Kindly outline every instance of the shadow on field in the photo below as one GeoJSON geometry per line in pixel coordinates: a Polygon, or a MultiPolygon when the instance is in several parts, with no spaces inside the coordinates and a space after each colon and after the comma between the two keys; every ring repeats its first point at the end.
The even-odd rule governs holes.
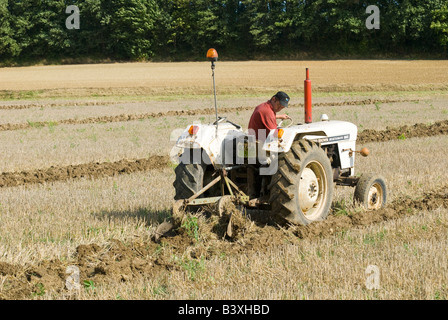
{"type": "Polygon", "coordinates": [[[142,207],[131,210],[115,210],[109,211],[105,210],[93,214],[95,217],[101,220],[125,220],[129,221],[132,220],[136,222],[144,222],[144,224],[148,226],[152,225],[156,225],[171,217],[171,210],[167,209],[163,210],[156,210],[142,207]]]}

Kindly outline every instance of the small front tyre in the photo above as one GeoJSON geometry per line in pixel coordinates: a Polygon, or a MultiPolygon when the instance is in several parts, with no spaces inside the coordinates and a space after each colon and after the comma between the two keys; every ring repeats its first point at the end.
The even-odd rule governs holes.
{"type": "Polygon", "coordinates": [[[387,199],[387,191],[386,184],[384,178],[380,176],[370,175],[363,175],[359,180],[355,188],[354,196],[354,200],[362,205],[365,209],[370,210],[376,210],[381,208],[385,206],[387,199]]]}

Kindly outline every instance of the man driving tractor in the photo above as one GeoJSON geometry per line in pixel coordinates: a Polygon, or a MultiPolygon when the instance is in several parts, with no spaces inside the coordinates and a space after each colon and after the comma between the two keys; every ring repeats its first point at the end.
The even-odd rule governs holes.
{"type": "Polygon", "coordinates": [[[269,100],[257,106],[254,111],[250,119],[248,128],[249,130],[249,134],[255,134],[257,140],[264,141],[271,130],[277,129],[277,124],[276,120],[279,119],[283,120],[287,119],[291,119],[288,115],[284,114],[276,114],[283,109],[288,107],[288,105],[290,98],[285,92],[279,91],[269,100]]]}
{"type": "MultiPolygon", "coordinates": [[[[250,119],[248,127],[248,133],[255,136],[257,142],[263,142],[269,134],[271,130],[277,130],[277,119],[285,120],[286,119],[291,119],[287,114],[277,114],[282,110],[288,107],[288,105],[290,98],[285,92],[279,91],[267,101],[257,106],[254,111],[250,119]]],[[[259,196],[259,186],[261,182],[261,177],[259,176],[255,177],[255,167],[249,166],[247,170],[248,194],[251,199],[259,196]]]]}

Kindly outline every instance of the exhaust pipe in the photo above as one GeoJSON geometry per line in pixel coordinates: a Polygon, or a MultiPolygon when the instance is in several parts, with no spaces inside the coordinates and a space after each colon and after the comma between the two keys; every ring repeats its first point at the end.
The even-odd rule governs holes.
{"type": "Polygon", "coordinates": [[[305,112],[305,123],[311,123],[312,121],[312,99],[311,82],[309,76],[309,70],[310,69],[306,68],[306,79],[304,82],[304,96],[305,102],[304,100],[305,112]]]}

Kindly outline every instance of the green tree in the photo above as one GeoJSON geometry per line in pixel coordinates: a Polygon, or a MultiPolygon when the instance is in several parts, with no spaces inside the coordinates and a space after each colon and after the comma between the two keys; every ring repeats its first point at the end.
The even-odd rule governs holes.
{"type": "MultiPolygon", "coordinates": [[[[87,57],[91,57],[106,58],[111,57],[111,53],[109,52],[107,47],[109,32],[106,26],[101,23],[103,16],[103,12],[100,0],[79,0],[72,4],[73,1],[67,1],[66,5],[74,4],[77,5],[80,11],[80,29],[66,30],[66,34],[69,41],[69,45],[65,53],[66,56],[74,58],[87,57]]],[[[65,15],[66,19],[69,15],[65,15]]]]}
{"type": "Polygon", "coordinates": [[[11,21],[11,27],[14,31],[14,38],[19,43],[23,55],[27,57],[37,58],[58,57],[69,45],[65,30],[65,12],[66,6],[63,0],[55,0],[51,1],[39,0],[25,0],[21,1],[9,1],[10,14],[14,17],[11,21]]]}
{"type": "Polygon", "coordinates": [[[430,0],[426,1],[414,0],[381,0],[377,2],[381,12],[381,29],[376,34],[376,36],[371,43],[386,53],[404,53],[414,50],[421,53],[431,53],[440,51],[440,47],[436,42],[435,32],[430,27],[432,19],[431,12],[441,8],[445,0],[430,0]]]}
{"type": "Polygon", "coordinates": [[[10,13],[8,9],[8,0],[0,0],[0,58],[6,58],[15,57],[19,55],[21,51],[20,46],[14,38],[14,31],[11,27],[10,23],[11,19],[10,13]]]}
{"type": "Polygon", "coordinates": [[[447,0],[317,0],[313,1],[297,0],[79,0],[0,0],[0,59],[19,60],[62,59],[68,57],[76,59],[90,59],[135,60],[158,59],[184,60],[203,59],[206,50],[212,46],[219,51],[221,57],[241,59],[295,57],[303,52],[315,54],[319,57],[392,55],[397,56],[408,53],[439,54],[445,51],[448,43],[447,10],[447,0]],[[81,29],[69,30],[65,27],[66,7],[73,4],[80,8],[81,29]],[[377,5],[380,10],[380,29],[367,30],[365,23],[368,16],[365,10],[371,4],[377,5]]]}
{"type": "Polygon", "coordinates": [[[199,0],[194,2],[191,6],[190,12],[191,14],[190,22],[191,32],[185,35],[185,39],[191,46],[194,51],[204,54],[207,49],[211,47],[226,50],[238,36],[233,27],[232,24],[234,17],[227,6],[235,4],[229,1],[215,0],[199,0]]]}
{"type": "Polygon", "coordinates": [[[131,59],[147,59],[153,55],[152,49],[153,27],[157,19],[158,11],[158,7],[155,0],[101,0],[101,6],[103,14],[101,20],[101,25],[111,31],[108,35],[108,51],[118,58],[131,59]]]}
{"type": "Polygon", "coordinates": [[[332,50],[337,49],[337,52],[346,53],[352,53],[357,51],[361,48],[359,46],[363,39],[363,34],[367,32],[365,25],[365,19],[368,17],[365,14],[365,8],[360,2],[341,0],[327,0],[326,2],[322,2],[322,5],[319,16],[315,18],[319,26],[319,33],[321,38],[320,43],[325,43],[327,47],[322,50],[332,50]]]}
{"type": "Polygon", "coordinates": [[[434,10],[432,12],[432,16],[431,29],[435,30],[438,36],[438,40],[441,46],[442,46],[446,49],[446,48],[448,44],[448,6],[445,5],[445,6],[440,9],[434,10]]]}

